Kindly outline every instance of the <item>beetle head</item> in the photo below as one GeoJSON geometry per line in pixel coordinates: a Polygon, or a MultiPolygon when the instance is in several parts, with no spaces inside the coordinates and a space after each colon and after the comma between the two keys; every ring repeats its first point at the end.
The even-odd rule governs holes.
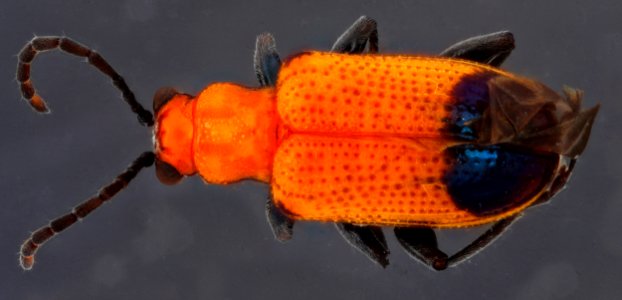
{"type": "Polygon", "coordinates": [[[174,184],[180,181],[184,175],[193,175],[195,171],[192,155],[192,146],[193,128],[192,121],[194,102],[192,96],[180,93],[173,88],[166,87],[160,89],[155,93],[153,101],[153,107],[156,118],[156,123],[154,127],[154,146],[157,159],[155,163],[157,176],[160,181],[165,184],[174,184]]]}

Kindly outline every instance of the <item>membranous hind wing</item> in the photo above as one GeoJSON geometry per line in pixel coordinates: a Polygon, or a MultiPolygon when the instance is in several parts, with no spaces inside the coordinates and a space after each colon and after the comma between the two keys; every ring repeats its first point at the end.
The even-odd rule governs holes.
{"type": "Polygon", "coordinates": [[[489,106],[480,119],[474,125],[477,129],[479,143],[484,144],[510,143],[545,152],[550,152],[560,154],[572,158],[578,157],[584,150],[588,140],[592,125],[599,109],[599,104],[589,109],[581,110],[582,95],[581,91],[566,87],[562,96],[542,84],[529,79],[516,77],[497,76],[488,80],[489,106]]]}

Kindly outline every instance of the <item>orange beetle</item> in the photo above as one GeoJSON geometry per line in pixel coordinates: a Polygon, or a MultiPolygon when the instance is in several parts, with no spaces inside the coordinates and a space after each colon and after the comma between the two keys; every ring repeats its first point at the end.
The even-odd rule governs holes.
{"type": "Polygon", "coordinates": [[[272,199],[268,201],[267,214],[276,238],[282,241],[291,238],[294,221],[301,220],[334,222],[346,240],[380,265],[387,266],[389,252],[380,226],[392,226],[399,241],[409,254],[437,271],[461,262],[493,240],[527,207],[548,200],[564,186],[577,158],[584,150],[599,106],[581,111],[582,92],[567,88],[561,96],[538,82],[497,69],[514,48],[513,36],[507,31],[472,38],[453,45],[438,56],[379,55],[376,21],[363,16],[341,35],[330,52],[306,52],[293,56],[282,64],[271,34],[258,36],[255,54],[255,69],[262,88],[249,88],[230,83],[212,83],[195,97],[166,87],[155,93],[153,105],[155,118],[139,104],[121,76],[96,52],[65,37],[36,37],[21,51],[17,74],[24,97],[36,111],[45,112],[47,107],[30,82],[30,65],[38,51],[56,49],[87,58],[89,62],[112,79],[142,123],[154,127],[154,152],[145,152],[111,184],[67,214],[34,232],[22,245],[20,259],[23,269],[31,269],[38,246],[87,215],[126,186],[139,170],[155,162],[158,177],[163,183],[174,184],[184,177],[199,174],[207,183],[226,184],[251,178],[270,184],[272,199]],[[455,228],[496,222],[491,229],[458,253],[449,256],[438,249],[433,228],[455,228]],[[369,54],[362,54],[368,45],[369,54]]]}

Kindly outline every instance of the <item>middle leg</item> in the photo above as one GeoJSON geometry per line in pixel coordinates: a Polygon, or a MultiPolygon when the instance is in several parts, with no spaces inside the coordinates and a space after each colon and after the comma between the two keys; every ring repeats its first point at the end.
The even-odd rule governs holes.
{"type": "Polygon", "coordinates": [[[336,41],[332,47],[331,51],[340,53],[357,54],[363,53],[367,44],[369,44],[369,53],[378,53],[378,39],[377,24],[375,20],[366,16],[362,16],[354,22],[336,41]]]}

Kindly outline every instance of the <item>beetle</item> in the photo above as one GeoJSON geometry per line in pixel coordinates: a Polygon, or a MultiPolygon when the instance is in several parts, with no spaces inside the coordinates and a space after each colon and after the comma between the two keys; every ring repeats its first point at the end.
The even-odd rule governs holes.
{"type": "Polygon", "coordinates": [[[140,105],[124,80],[97,52],[67,37],[36,37],[20,51],[17,75],[23,97],[38,112],[49,112],[47,105],[36,92],[30,78],[30,66],[38,52],[57,49],[82,57],[112,80],[142,124],[153,128],[154,150],[143,153],[111,183],[67,214],[36,230],[23,244],[20,251],[20,264],[25,269],[33,268],[35,252],[44,242],[86,216],[127,186],[142,168],[155,164],[156,175],[163,184],[175,184],[186,176],[200,175],[208,184],[227,184],[251,178],[271,185],[271,193],[266,205],[267,218],[277,241],[291,240],[295,221],[333,222],[346,241],[383,267],[387,266],[389,250],[381,228],[389,225],[408,254],[427,266],[439,270],[459,264],[493,241],[528,207],[547,201],[564,187],[579,156],[585,149],[599,106],[581,109],[582,92],[568,87],[560,95],[539,82],[498,69],[515,47],[513,35],[505,31],[474,37],[455,44],[436,56],[378,54],[378,36],[376,20],[362,16],[337,39],[330,52],[314,51],[299,53],[282,62],[271,34],[258,35],[253,64],[261,87],[251,88],[232,83],[212,83],[195,97],[167,87],[156,91],[153,101],[154,116],[140,105]],[[450,256],[439,249],[433,229],[465,227],[491,223],[492,227],[469,245],[450,256]]]}

